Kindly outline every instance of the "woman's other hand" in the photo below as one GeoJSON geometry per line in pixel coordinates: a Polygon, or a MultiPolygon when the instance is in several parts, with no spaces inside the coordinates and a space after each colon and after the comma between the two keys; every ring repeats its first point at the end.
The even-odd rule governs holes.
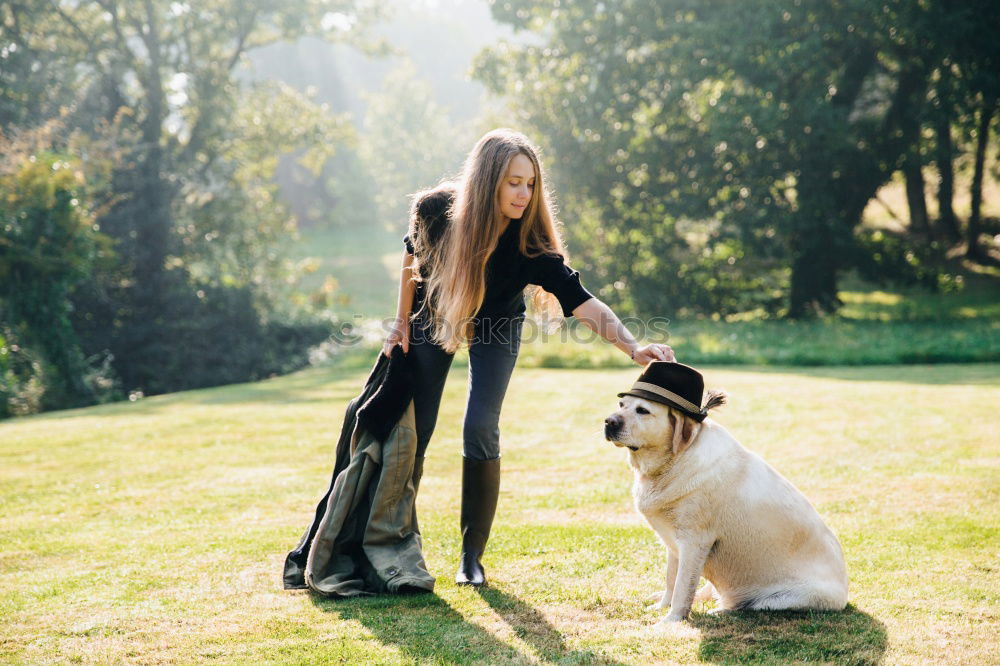
{"type": "Polygon", "coordinates": [[[408,318],[404,317],[394,319],[393,327],[386,339],[383,346],[383,352],[387,357],[391,357],[392,348],[398,344],[401,345],[404,353],[408,353],[409,347],[409,339],[408,335],[409,329],[409,325],[408,318]]]}
{"type": "Polygon", "coordinates": [[[662,361],[675,362],[676,358],[672,349],[669,345],[654,343],[636,349],[632,357],[637,364],[644,366],[652,361],[662,361]]]}

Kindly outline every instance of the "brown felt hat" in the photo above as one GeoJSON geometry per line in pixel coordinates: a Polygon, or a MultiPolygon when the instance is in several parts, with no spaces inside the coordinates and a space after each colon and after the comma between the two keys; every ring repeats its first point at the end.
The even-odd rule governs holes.
{"type": "Polygon", "coordinates": [[[664,404],[679,410],[699,422],[703,421],[709,412],[701,406],[704,392],[704,381],[702,375],[692,367],[680,363],[663,361],[654,361],[648,364],[631,389],[618,394],[618,398],[627,395],[645,399],[664,404]]]}

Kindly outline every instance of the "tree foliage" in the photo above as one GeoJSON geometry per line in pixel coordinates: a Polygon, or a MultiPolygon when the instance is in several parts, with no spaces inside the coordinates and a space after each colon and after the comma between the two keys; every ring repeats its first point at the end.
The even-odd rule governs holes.
{"type": "Polygon", "coordinates": [[[448,110],[435,102],[428,82],[420,76],[412,61],[404,61],[386,76],[382,91],[366,96],[368,106],[365,117],[365,157],[377,187],[375,198],[381,220],[397,222],[405,221],[409,205],[408,196],[433,184],[457,169],[465,152],[474,140],[467,128],[457,127],[450,121],[448,110]]]}
{"type": "Polygon", "coordinates": [[[703,312],[735,312],[756,304],[797,317],[837,309],[837,276],[858,252],[854,234],[866,204],[902,165],[911,147],[919,144],[931,83],[944,70],[965,79],[996,50],[996,43],[981,28],[972,33],[977,43],[968,44],[971,24],[996,25],[1000,8],[981,2],[977,12],[955,12],[944,2],[761,0],[738,3],[717,0],[609,3],[587,0],[562,2],[555,8],[511,0],[493,4],[495,16],[519,29],[535,31],[542,38],[521,46],[499,45],[480,58],[476,73],[496,91],[514,91],[515,111],[557,158],[553,166],[570,224],[592,270],[612,284],[606,296],[628,293],[634,307],[649,312],[677,311],[682,304],[703,312]]]}
{"type": "MultiPolygon", "coordinates": [[[[295,221],[277,195],[273,174],[281,155],[291,155],[316,174],[337,145],[350,140],[351,131],[343,117],[330,114],[301,94],[280,84],[240,82],[238,67],[249,49],[306,35],[350,42],[371,51],[379,45],[366,34],[366,26],[378,13],[376,3],[359,0],[209,0],[205,2],[90,0],[20,0],[0,6],[0,129],[8,134],[58,114],[74,133],[114,147],[114,165],[107,180],[92,185],[91,197],[105,203],[95,223],[113,241],[115,264],[92,272],[71,295],[67,313],[85,354],[107,352],[124,389],[151,393],[250,379],[289,369],[303,362],[303,346],[323,339],[326,327],[290,296],[297,266],[285,259],[283,248],[296,236],[295,221]],[[34,74],[44,67],[43,84],[34,74]]],[[[77,155],[85,165],[90,154],[77,155]]]]}
{"type": "Polygon", "coordinates": [[[0,336],[0,417],[9,411],[21,411],[88,404],[104,397],[104,387],[92,385],[87,379],[91,371],[71,322],[70,293],[103,260],[111,256],[110,239],[99,232],[81,164],[73,157],[35,150],[54,128],[50,126],[18,139],[0,137],[0,229],[0,321],[4,324],[0,336]],[[35,398],[26,397],[32,385],[44,384],[46,391],[35,391],[35,398]]]}

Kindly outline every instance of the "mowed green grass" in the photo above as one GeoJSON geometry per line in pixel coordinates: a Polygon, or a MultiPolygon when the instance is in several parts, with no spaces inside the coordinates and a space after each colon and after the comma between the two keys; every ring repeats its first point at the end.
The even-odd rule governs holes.
{"type": "Polygon", "coordinates": [[[500,506],[485,562],[492,585],[483,591],[457,587],[451,582],[459,549],[460,437],[466,387],[465,368],[457,363],[448,383],[418,502],[427,563],[439,581],[434,595],[337,601],[281,590],[281,567],[326,487],[346,402],[360,390],[369,365],[315,368],[272,380],[17,419],[0,424],[0,661],[14,663],[576,663],[625,664],[722,662],[931,663],[996,663],[1000,584],[1000,443],[1000,364],[833,368],[704,368],[708,385],[728,389],[732,402],[715,417],[798,486],[839,536],[847,557],[852,603],[843,613],[771,613],[713,617],[698,605],[687,628],[664,636],[652,628],[664,612],[646,609],[644,598],[664,583],[664,550],[630,504],[631,473],[622,452],[603,440],[601,423],[640,369],[515,369],[502,417],[503,477],[500,506]]]}

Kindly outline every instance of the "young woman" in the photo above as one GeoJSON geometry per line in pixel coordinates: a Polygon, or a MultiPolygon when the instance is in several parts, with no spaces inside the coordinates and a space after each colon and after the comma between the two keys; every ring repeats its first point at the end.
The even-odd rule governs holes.
{"type": "Polygon", "coordinates": [[[528,285],[535,310],[544,316],[575,316],[642,366],[653,360],[674,360],[670,346],[659,344],[640,345],[609,307],[586,291],[577,273],[567,266],[558,224],[545,189],[543,173],[536,150],[523,134],[500,128],[484,135],[467,157],[459,180],[415,195],[401,270],[401,282],[396,320],[382,350],[388,355],[398,343],[411,361],[415,378],[414,400],[418,446],[414,480],[416,486],[422,473],[423,457],[435,426],[441,397],[454,352],[465,343],[469,346],[469,390],[464,420],[461,525],[463,543],[456,583],[482,586],[485,576],[480,560],[491,530],[499,489],[500,451],[498,426],[501,407],[519,349],[525,312],[524,291],[528,285]]]}

